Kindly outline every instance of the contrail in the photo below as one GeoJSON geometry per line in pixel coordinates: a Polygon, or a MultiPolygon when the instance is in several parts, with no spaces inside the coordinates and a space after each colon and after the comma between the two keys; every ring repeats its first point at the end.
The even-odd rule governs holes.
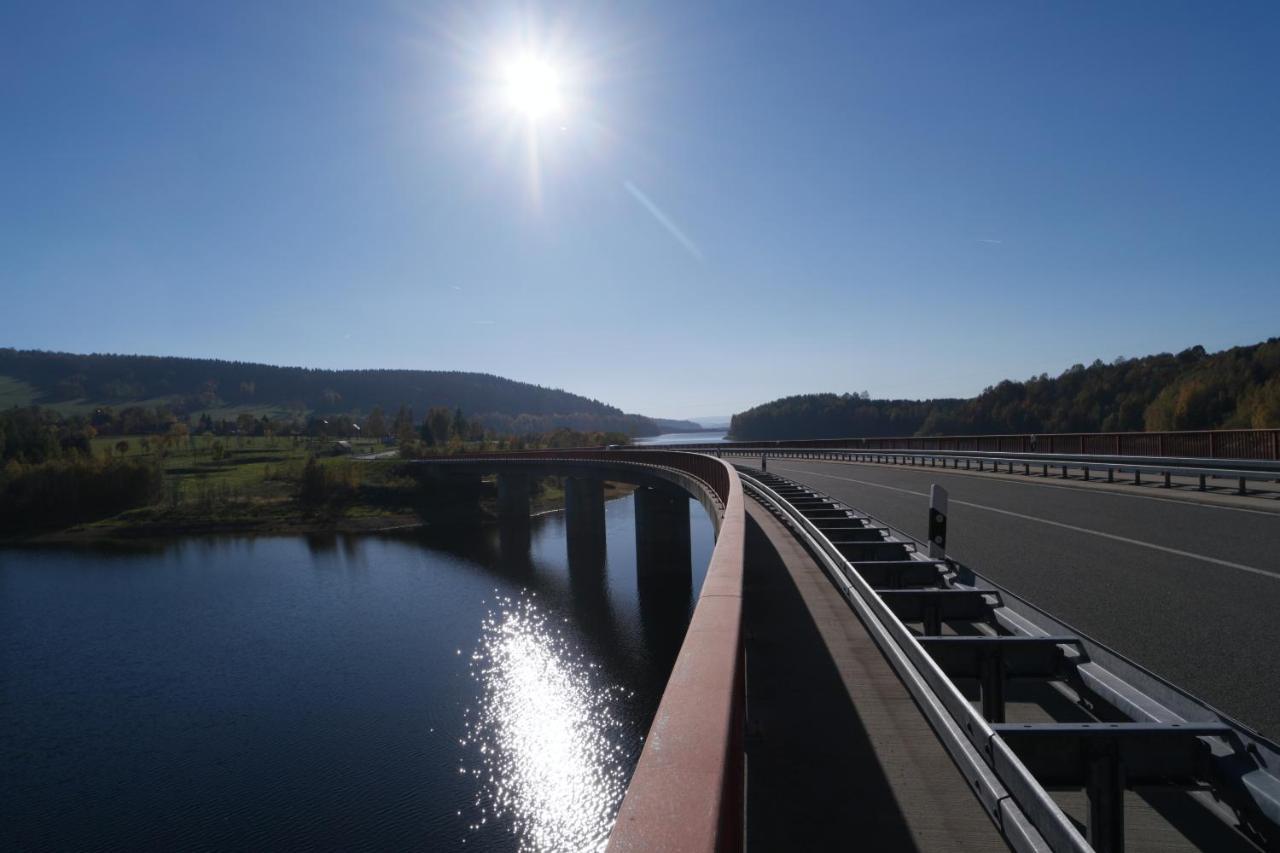
{"type": "Polygon", "coordinates": [[[705,261],[705,257],[697,246],[666,216],[662,210],[637,187],[629,181],[624,181],[624,187],[684,248],[700,261],[705,261]]]}

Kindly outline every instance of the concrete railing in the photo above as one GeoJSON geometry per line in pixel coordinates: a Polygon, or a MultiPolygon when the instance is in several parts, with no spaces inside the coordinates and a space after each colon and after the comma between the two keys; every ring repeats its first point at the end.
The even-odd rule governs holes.
{"type": "Polygon", "coordinates": [[[523,452],[461,455],[421,460],[425,463],[459,464],[492,462],[500,464],[555,463],[586,464],[616,471],[625,481],[627,468],[637,473],[670,473],[686,487],[704,490],[702,503],[716,514],[717,539],[692,618],[608,841],[608,851],[672,851],[676,853],[718,853],[741,850],[743,842],[744,777],[743,740],[745,701],[742,644],[742,609],[745,521],[744,490],[732,465],[707,455],[674,451],[604,450],[550,450],[523,452]]]}
{"type": "MultiPolygon", "coordinates": [[[[609,840],[608,851],[728,851],[742,848],[744,690],[742,648],[742,606],[745,518],[743,488],[733,467],[712,457],[682,453],[662,453],[668,464],[696,474],[710,463],[720,466],[709,482],[723,484],[717,491],[724,508],[719,533],[696,607],[609,840]]],[[[611,456],[638,453],[649,460],[651,451],[611,452],[611,456]]]]}

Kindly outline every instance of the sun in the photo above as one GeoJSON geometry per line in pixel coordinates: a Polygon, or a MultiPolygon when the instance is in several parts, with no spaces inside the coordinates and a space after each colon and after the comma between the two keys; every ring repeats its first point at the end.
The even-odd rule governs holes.
{"type": "Polygon", "coordinates": [[[522,53],[507,60],[502,66],[502,100],[507,109],[525,117],[528,121],[536,121],[561,113],[565,105],[562,74],[555,64],[545,59],[529,53],[522,53]]]}

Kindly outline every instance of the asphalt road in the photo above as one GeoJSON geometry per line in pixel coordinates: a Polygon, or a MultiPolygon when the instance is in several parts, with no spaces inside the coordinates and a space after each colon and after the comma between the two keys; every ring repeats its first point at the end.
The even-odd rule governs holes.
{"type": "Polygon", "coordinates": [[[928,489],[935,481],[949,491],[948,552],[973,569],[1274,739],[1280,741],[1280,514],[1270,511],[1192,503],[1090,488],[897,467],[769,459],[769,471],[803,482],[918,538],[925,539],[928,489]]]}

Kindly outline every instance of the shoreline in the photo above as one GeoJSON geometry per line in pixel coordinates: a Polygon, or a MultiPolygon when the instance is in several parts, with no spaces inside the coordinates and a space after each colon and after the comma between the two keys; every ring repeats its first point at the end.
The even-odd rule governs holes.
{"type": "MultiPolygon", "coordinates": [[[[13,547],[72,545],[119,545],[166,541],[188,537],[223,536],[252,537],[371,534],[378,534],[463,523],[485,525],[497,523],[496,517],[482,509],[474,513],[445,513],[433,520],[411,513],[391,513],[383,515],[320,517],[309,518],[300,514],[249,517],[204,521],[195,519],[153,520],[131,520],[122,516],[56,530],[0,535],[0,548],[13,547]]],[[[530,519],[565,511],[564,494],[560,492],[543,501],[535,501],[531,508],[530,519]]],[[[630,495],[635,488],[628,484],[607,482],[604,499],[606,503],[630,495]]]]}

